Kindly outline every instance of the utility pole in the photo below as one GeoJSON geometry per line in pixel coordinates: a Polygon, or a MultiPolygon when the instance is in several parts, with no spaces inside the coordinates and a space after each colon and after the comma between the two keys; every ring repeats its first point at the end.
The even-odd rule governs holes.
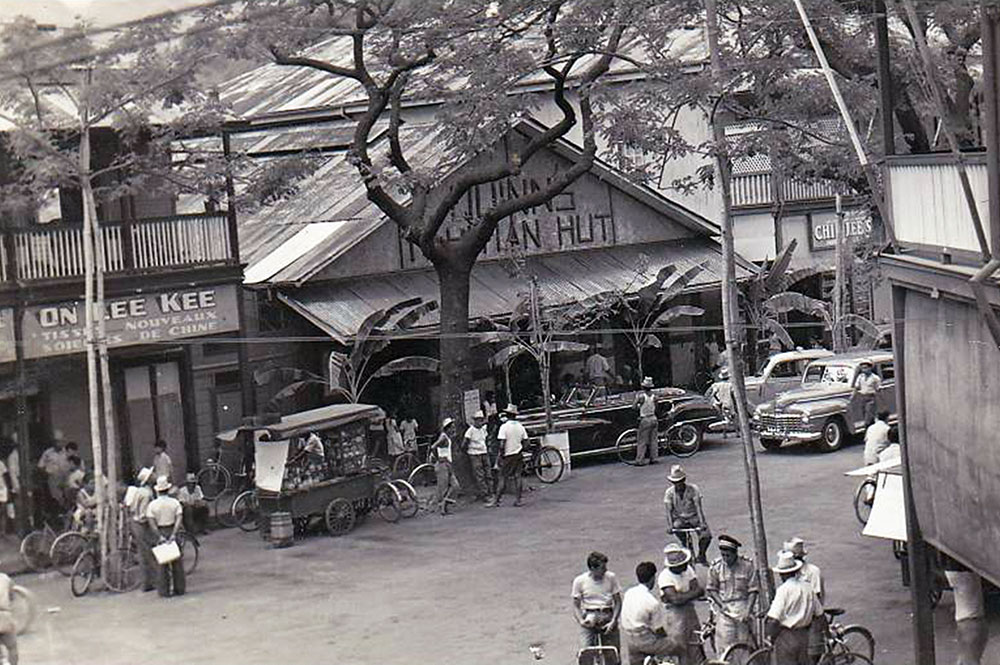
{"type": "MultiPolygon", "coordinates": [[[[114,404],[111,386],[105,311],[105,272],[108,253],[104,235],[100,227],[96,222],[96,211],[92,211],[91,216],[94,221],[97,241],[98,255],[95,272],[97,324],[97,342],[107,460],[107,503],[108,509],[107,532],[112,535],[117,534],[117,523],[118,447],[114,413],[114,404]]],[[[108,541],[109,550],[113,555],[117,550],[117,539],[112,537],[108,541]]]]}
{"type": "MultiPolygon", "coordinates": [[[[762,585],[762,592],[759,602],[764,608],[769,604],[774,592],[773,581],[768,563],[768,551],[764,526],[759,477],[753,440],[749,422],[741,344],[742,338],[736,286],[736,270],[731,197],[731,172],[723,122],[716,115],[711,120],[716,163],[719,174],[723,204],[722,241],[724,268],[721,290],[725,343],[730,366],[730,377],[743,447],[749,509],[753,534],[755,563],[762,585]]],[[[718,12],[716,0],[705,0],[707,36],[712,74],[716,95],[723,95],[721,52],[718,33],[718,12]]]]}
{"type": "Polygon", "coordinates": [[[833,349],[835,353],[841,353],[845,350],[844,329],[842,324],[844,315],[844,288],[846,276],[844,250],[845,236],[844,214],[841,195],[837,194],[835,200],[836,211],[835,242],[835,276],[833,294],[833,324],[832,335],[833,349]]]}

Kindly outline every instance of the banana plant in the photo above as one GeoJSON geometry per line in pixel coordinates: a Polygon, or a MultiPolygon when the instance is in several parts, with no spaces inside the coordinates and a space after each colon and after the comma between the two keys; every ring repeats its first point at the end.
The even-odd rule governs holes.
{"type": "Polygon", "coordinates": [[[440,360],[425,356],[408,356],[395,359],[378,366],[373,366],[376,356],[387,348],[395,334],[411,329],[420,319],[438,308],[437,301],[424,302],[421,298],[413,298],[372,313],[361,323],[348,352],[331,351],[328,360],[328,375],[324,376],[297,368],[275,368],[255,372],[255,383],[262,385],[280,378],[289,382],[273,396],[269,403],[269,407],[291,397],[310,385],[324,385],[333,393],[339,394],[352,403],[358,403],[373,380],[411,371],[438,372],[440,360]]]}
{"type": "MultiPolygon", "coordinates": [[[[854,314],[844,314],[838,321],[834,318],[831,304],[794,292],[782,292],[767,299],[763,304],[763,309],[770,314],[780,314],[795,311],[811,315],[823,320],[824,327],[831,332],[834,340],[847,338],[845,331],[852,326],[859,334],[859,341],[850,348],[860,350],[869,350],[874,348],[881,336],[881,332],[877,326],[867,318],[854,314]]],[[[768,324],[772,331],[791,347],[793,344],[787,330],[773,318],[767,317],[768,324]]],[[[833,351],[838,352],[850,350],[837,344],[833,351]]]]}

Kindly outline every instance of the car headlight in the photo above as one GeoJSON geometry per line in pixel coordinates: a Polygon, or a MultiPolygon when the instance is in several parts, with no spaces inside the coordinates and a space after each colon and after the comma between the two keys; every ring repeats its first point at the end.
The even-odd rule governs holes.
{"type": "Polygon", "coordinates": [[[761,417],[761,415],[759,411],[755,411],[752,416],[753,421],[760,421],[761,417]]]}
{"type": "Polygon", "coordinates": [[[804,424],[808,424],[810,420],[810,415],[805,413],[801,415],[801,422],[804,424]]]}

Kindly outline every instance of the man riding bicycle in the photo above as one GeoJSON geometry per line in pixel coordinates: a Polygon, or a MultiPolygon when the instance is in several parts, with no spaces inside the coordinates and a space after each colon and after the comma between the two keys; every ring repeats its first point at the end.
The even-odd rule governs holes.
{"type": "Polygon", "coordinates": [[[675,533],[680,530],[691,529],[696,530],[698,535],[698,555],[694,561],[703,565],[707,565],[706,554],[712,538],[702,506],[702,496],[697,486],[686,482],[686,474],[680,464],[674,464],[667,478],[671,482],[664,493],[664,502],[667,520],[670,527],[670,531],[675,533]]]}

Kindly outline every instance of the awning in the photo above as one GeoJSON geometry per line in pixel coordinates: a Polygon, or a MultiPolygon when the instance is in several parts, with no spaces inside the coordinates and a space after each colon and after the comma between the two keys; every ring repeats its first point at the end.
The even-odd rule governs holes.
{"type": "MultiPolygon", "coordinates": [[[[663,267],[674,264],[680,273],[700,263],[706,268],[689,286],[686,292],[691,293],[718,288],[724,273],[724,264],[718,243],[710,239],[692,238],[664,243],[622,246],[531,257],[527,259],[528,269],[538,276],[540,291],[546,303],[558,305],[585,298],[601,292],[619,289],[632,282],[642,254],[649,259],[649,281],[663,267]]],[[[280,295],[282,300],[304,317],[339,341],[344,341],[354,335],[365,318],[374,312],[413,297],[434,300],[439,298],[438,280],[433,270],[416,270],[308,287],[280,295]]],[[[512,277],[503,263],[493,261],[477,264],[470,278],[470,318],[493,317],[510,313],[528,287],[525,279],[512,277]]],[[[439,324],[438,313],[434,312],[421,320],[421,325],[433,326],[439,324]]],[[[742,260],[737,267],[737,279],[751,275],[748,267],[742,260]]]]}
{"type": "MultiPolygon", "coordinates": [[[[383,411],[376,405],[349,403],[331,405],[290,414],[282,417],[279,422],[257,428],[271,433],[272,438],[285,439],[315,430],[319,431],[335,428],[361,419],[378,418],[383,417],[383,411]]],[[[218,433],[215,438],[225,442],[233,442],[240,431],[247,431],[246,426],[218,433]]]]}

